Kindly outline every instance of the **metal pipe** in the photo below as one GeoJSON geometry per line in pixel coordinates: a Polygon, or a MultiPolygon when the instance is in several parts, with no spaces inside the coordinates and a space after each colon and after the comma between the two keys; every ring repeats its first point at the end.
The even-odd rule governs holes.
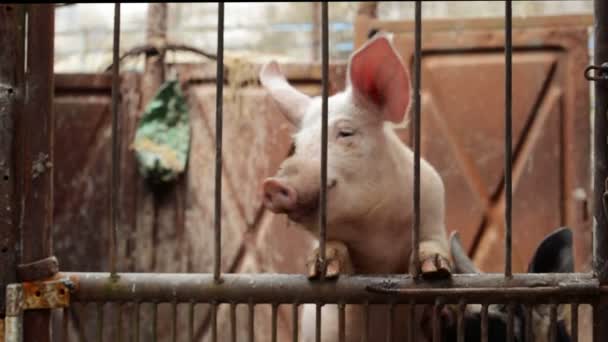
{"type": "Polygon", "coordinates": [[[249,307],[249,342],[255,342],[254,330],[255,312],[255,308],[253,300],[249,300],[248,309],[249,307]]]}
{"type": "Polygon", "coordinates": [[[345,306],[347,306],[343,303],[339,303],[338,307],[339,309],[339,342],[344,342],[346,341],[345,332],[346,329],[345,324],[345,306]]]}
{"type": "Polygon", "coordinates": [[[408,342],[416,342],[416,331],[415,327],[416,315],[416,304],[411,298],[409,301],[408,323],[408,342]]]}
{"type": "Polygon", "coordinates": [[[237,338],[236,327],[236,303],[230,303],[230,321],[231,327],[230,325],[231,333],[231,340],[232,342],[236,342],[237,338]]]}
{"type": "Polygon", "coordinates": [[[155,342],[157,341],[158,337],[157,320],[158,322],[158,306],[156,302],[155,301],[152,305],[152,325],[151,323],[152,331],[152,341],[155,342]]]}
{"type": "Polygon", "coordinates": [[[572,303],[571,306],[571,342],[578,342],[578,304],[576,303],[572,303]]]}
{"type": "Polygon", "coordinates": [[[435,342],[441,342],[441,332],[440,330],[441,326],[440,317],[441,303],[440,298],[437,298],[433,307],[432,320],[432,341],[435,342]]]}
{"type": "Polygon", "coordinates": [[[526,337],[525,341],[528,342],[534,342],[533,330],[534,326],[533,319],[533,305],[526,305],[525,308],[525,331],[526,337]]]}
{"type": "Polygon", "coordinates": [[[505,277],[510,277],[512,274],[512,5],[511,0],[506,0],[505,3],[505,176],[505,269],[505,277]]]}
{"type": "Polygon", "coordinates": [[[217,316],[218,306],[217,302],[213,302],[211,306],[212,324],[211,322],[212,332],[212,340],[213,342],[217,342],[217,333],[218,335],[217,326],[217,316]]]}
{"type": "Polygon", "coordinates": [[[549,341],[552,342],[557,342],[557,330],[556,332],[557,326],[557,304],[551,304],[550,309],[550,318],[549,337],[549,341]]]}
{"type": "Polygon", "coordinates": [[[214,231],[215,235],[214,254],[214,280],[219,283],[221,274],[221,217],[222,191],[222,151],[223,129],[223,96],[224,74],[224,57],[223,53],[224,47],[224,2],[218,2],[218,22],[217,45],[217,69],[216,73],[217,77],[216,84],[216,147],[215,170],[215,190],[214,231]]]}
{"type": "Polygon", "coordinates": [[[510,302],[507,307],[507,337],[506,341],[509,342],[513,342],[514,340],[514,314],[515,308],[514,303],[510,302]]]}
{"type": "Polygon", "coordinates": [[[389,320],[388,318],[389,324],[389,330],[387,336],[387,342],[393,342],[394,338],[395,322],[395,309],[396,307],[394,303],[391,303],[389,313],[389,320]]]}
{"type": "Polygon", "coordinates": [[[487,303],[482,305],[481,316],[481,342],[488,342],[488,327],[489,329],[488,322],[488,307],[487,303]]]}
{"type": "MultiPolygon", "coordinates": [[[[601,284],[608,284],[608,233],[608,227],[607,208],[605,203],[608,190],[606,186],[608,182],[608,146],[607,142],[608,130],[608,80],[598,80],[594,82],[595,101],[593,123],[594,134],[592,175],[593,179],[594,199],[593,212],[594,218],[593,235],[593,265],[595,274],[601,284]]],[[[608,1],[594,0],[594,64],[599,67],[608,62],[608,1]]],[[[608,318],[608,301],[604,299],[593,305],[593,335],[594,341],[608,341],[608,325],[604,323],[608,318]]]]}
{"type": "Polygon", "coordinates": [[[103,309],[104,303],[97,303],[97,340],[98,342],[102,342],[103,341],[104,321],[104,313],[103,309]]]}
{"type": "Polygon", "coordinates": [[[465,332],[466,327],[465,326],[465,322],[464,318],[466,306],[466,302],[462,298],[459,302],[457,317],[457,342],[464,342],[465,332]]]}
{"type": "Polygon", "coordinates": [[[139,342],[140,338],[140,303],[136,301],[134,308],[134,329],[135,331],[134,336],[134,340],[135,342],[139,342]]]}
{"type": "Polygon", "coordinates": [[[293,327],[292,342],[298,342],[298,336],[299,332],[298,325],[299,321],[298,316],[298,305],[299,304],[296,303],[292,304],[293,327]]]}
{"type": "Polygon", "coordinates": [[[271,318],[271,341],[273,342],[277,342],[277,315],[278,305],[273,303],[272,307],[271,318]]]}
{"type": "Polygon", "coordinates": [[[321,340],[321,328],[322,330],[321,321],[321,304],[317,302],[316,306],[315,317],[315,340],[316,342],[320,342],[321,340]]]}
{"type": "Polygon", "coordinates": [[[326,263],[325,247],[326,241],[327,209],[327,153],[328,127],[328,98],[329,82],[328,77],[329,69],[328,14],[328,5],[326,1],[321,4],[322,16],[322,123],[321,146],[321,181],[319,223],[319,242],[320,240],[319,248],[320,252],[319,257],[320,277],[322,281],[325,277],[326,263]]]}
{"type": "Polygon", "coordinates": [[[110,273],[116,274],[117,252],[118,218],[119,213],[118,208],[118,196],[120,185],[120,121],[118,116],[120,83],[119,76],[119,61],[120,27],[120,3],[115,3],[114,10],[113,52],[112,77],[112,149],[112,170],[111,179],[110,218],[110,273]]]}
{"type": "Polygon", "coordinates": [[[420,150],[421,120],[420,115],[421,107],[420,98],[421,74],[421,1],[416,1],[415,6],[415,42],[414,65],[414,120],[414,187],[413,194],[414,216],[414,222],[412,232],[413,254],[413,263],[414,271],[409,273],[414,275],[418,275],[420,263],[419,256],[419,251],[420,239],[419,235],[420,227],[420,150]]]}
{"type": "Polygon", "coordinates": [[[368,342],[369,340],[369,327],[370,323],[369,306],[369,302],[365,302],[364,307],[364,323],[363,321],[364,327],[362,339],[362,342],[368,342]]]}
{"type": "Polygon", "coordinates": [[[72,297],[73,301],[129,301],[187,302],[192,301],[209,303],[213,301],[246,303],[250,301],[257,303],[316,303],[320,301],[327,303],[361,304],[368,300],[370,304],[381,303],[406,303],[414,297],[418,304],[426,303],[433,304],[436,296],[442,296],[445,303],[457,303],[463,297],[470,303],[489,299],[493,303],[506,303],[519,300],[534,303],[548,302],[553,296],[560,302],[567,300],[589,303],[597,298],[601,291],[598,281],[590,274],[579,273],[525,274],[516,274],[506,280],[502,274],[455,274],[448,280],[429,283],[416,281],[412,277],[404,275],[393,275],[381,277],[361,275],[343,276],[331,283],[312,282],[304,275],[272,274],[225,274],[223,284],[215,284],[212,274],[183,274],[123,273],[118,280],[109,280],[109,273],[61,273],[73,281],[76,287],[72,297]]]}
{"type": "Polygon", "coordinates": [[[172,304],[172,325],[171,329],[172,335],[171,333],[172,338],[172,342],[176,342],[177,338],[177,304],[178,303],[174,302],[172,304]]]}

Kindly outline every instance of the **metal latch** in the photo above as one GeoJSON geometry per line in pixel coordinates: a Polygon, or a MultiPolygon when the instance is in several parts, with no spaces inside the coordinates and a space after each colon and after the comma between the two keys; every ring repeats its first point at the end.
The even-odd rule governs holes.
{"type": "Polygon", "coordinates": [[[587,80],[592,81],[608,81],[608,62],[604,62],[599,66],[595,65],[591,65],[586,68],[584,72],[584,75],[587,80]],[[593,75],[591,73],[592,70],[595,71],[593,75]]]}
{"type": "Polygon", "coordinates": [[[28,282],[9,284],[6,289],[6,313],[3,330],[4,334],[4,342],[22,342],[23,338],[23,313],[25,310],[61,308],[68,307],[70,302],[70,294],[74,289],[74,283],[69,279],[63,278],[44,281],[28,282]]]}

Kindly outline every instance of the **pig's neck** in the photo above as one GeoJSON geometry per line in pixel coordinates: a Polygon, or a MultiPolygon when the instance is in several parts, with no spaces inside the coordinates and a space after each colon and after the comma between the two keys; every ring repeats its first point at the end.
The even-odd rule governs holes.
{"type": "Polygon", "coordinates": [[[413,152],[401,142],[392,129],[386,128],[386,136],[388,148],[384,157],[382,165],[376,165],[380,173],[378,176],[376,204],[364,217],[360,217],[356,222],[350,222],[350,227],[337,227],[328,231],[339,232],[349,231],[352,233],[335,237],[345,243],[349,248],[355,271],[362,274],[369,273],[379,273],[386,274],[407,272],[408,268],[411,248],[412,192],[407,190],[412,188],[413,176],[413,169],[407,166],[413,165],[413,152]],[[403,189],[398,192],[394,189],[403,189]],[[357,234],[352,234],[353,230],[357,234]]]}

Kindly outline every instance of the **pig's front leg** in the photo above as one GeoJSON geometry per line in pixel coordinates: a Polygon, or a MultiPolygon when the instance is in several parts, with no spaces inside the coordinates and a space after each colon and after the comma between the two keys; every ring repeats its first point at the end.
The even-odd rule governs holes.
{"type": "MultiPolygon", "coordinates": [[[[330,240],[331,241],[326,241],[325,248],[326,268],[325,277],[330,279],[337,278],[340,273],[348,274],[352,274],[354,270],[347,246],[341,242],[330,240]]],[[[320,263],[318,262],[320,253],[320,247],[317,247],[313,252],[307,263],[307,274],[309,279],[315,279],[319,278],[322,272],[320,268],[320,263]]]]}
{"type": "Polygon", "coordinates": [[[452,268],[451,255],[449,252],[449,247],[445,225],[445,189],[442,180],[435,170],[426,163],[423,169],[424,173],[422,179],[421,188],[422,194],[421,198],[420,225],[420,230],[419,268],[414,271],[428,279],[442,278],[446,278],[450,277],[452,268]]]}

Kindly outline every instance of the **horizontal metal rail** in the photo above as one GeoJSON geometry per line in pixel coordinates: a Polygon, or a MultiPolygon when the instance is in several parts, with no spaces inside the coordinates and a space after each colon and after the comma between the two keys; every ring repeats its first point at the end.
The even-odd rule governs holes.
{"type": "Polygon", "coordinates": [[[110,278],[110,273],[62,273],[62,277],[68,277],[74,285],[72,300],[83,302],[178,302],[221,303],[303,303],[384,304],[407,304],[413,300],[419,304],[434,304],[439,297],[443,303],[457,304],[463,299],[468,303],[508,303],[514,301],[525,303],[595,303],[601,294],[608,294],[608,288],[601,288],[596,278],[587,273],[555,274],[516,274],[506,279],[503,274],[460,274],[444,281],[420,282],[408,275],[368,276],[342,276],[334,281],[311,281],[304,275],[270,274],[224,274],[222,283],[214,283],[213,274],[123,273],[114,278],[110,278]]]}

